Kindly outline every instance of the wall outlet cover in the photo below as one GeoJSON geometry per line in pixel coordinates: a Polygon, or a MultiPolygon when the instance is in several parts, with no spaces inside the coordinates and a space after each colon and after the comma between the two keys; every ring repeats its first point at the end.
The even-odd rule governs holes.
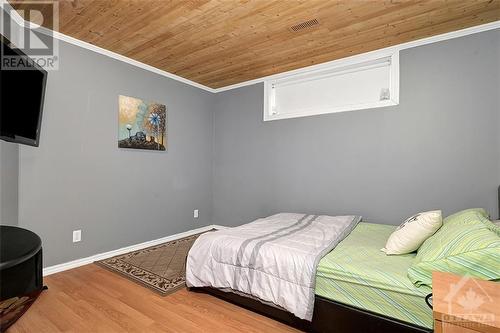
{"type": "Polygon", "coordinates": [[[199,216],[199,210],[197,209],[195,209],[193,213],[193,217],[196,218],[200,217],[199,216]]]}
{"type": "Polygon", "coordinates": [[[80,242],[81,240],[81,230],[74,230],[73,233],[73,240],[74,244],[76,242],[80,242]]]}

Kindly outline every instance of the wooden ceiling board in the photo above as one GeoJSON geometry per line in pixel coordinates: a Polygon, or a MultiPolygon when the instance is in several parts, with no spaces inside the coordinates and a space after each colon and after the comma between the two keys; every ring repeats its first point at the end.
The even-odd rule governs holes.
{"type": "MultiPolygon", "coordinates": [[[[231,56],[231,61],[237,64],[233,67],[225,67],[229,65],[227,59],[221,59],[221,54],[214,54],[215,62],[206,64],[207,58],[202,58],[201,64],[205,63],[197,73],[204,80],[203,74],[208,73],[218,73],[222,71],[234,70],[240,62],[252,62],[256,64],[248,68],[252,70],[257,70],[261,67],[268,68],[273,71],[269,66],[284,64],[289,59],[293,62],[299,62],[302,64],[298,68],[351,55],[354,53],[346,49],[375,40],[386,39],[392,38],[395,42],[389,45],[402,43],[414,39],[401,37],[403,33],[411,32],[422,28],[428,19],[428,14],[414,16],[411,23],[404,19],[389,24],[384,22],[382,25],[367,26],[358,30],[347,30],[330,33],[331,37],[331,43],[324,42],[321,37],[322,31],[313,31],[309,33],[312,36],[301,50],[291,54],[290,49],[297,44],[297,40],[293,39],[281,43],[281,49],[272,48],[272,44],[266,41],[266,45],[255,44],[264,51],[260,53],[253,53],[250,55],[244,52],[236,56],[231,56]],[[332,52],[340,53],[341,56],[330,57],[332,52]],[[255,59],[256,55],[269,60],[268,61],[255,59]],[[275,57],[281,59],[280,62],[274,62],[275,57]],[[315,61],[315,57],[323,60],[321,61],[315,61]],[[413,21],[418,24],[416,29],[413,21]],[[300,58],[296,56],[299,51],[300,58]],[[315,38],[315,34],[320,35],[315,38]]],[[[431,33],[428,33],[422,36],[426,37],[432,34],[432,29],[430,29],[431,33]]],[[[192,73],[188,71],[184,71],[189,77],[192,73]]],[[[175,70],[183,71],[185,69],[176,69],[175,70]]],[[[369,50],[380,48],[382,47],[376,47],[369,50]]],[[[266,71],[266,75],[269,75],[269,71],[266,71]]],[[[444,33],[448,30],[444,28],[444,33]]],[[[415,34],[421,38],[419,34],[415,34]]]]}
{"type": "MultiPolygon", "coordinates": [[[[266,61],[248,67],[248,70],[241,70],[237,62],[242,62],[246,59],[233,58],[237,65],[232,66],[227,64],[220,65],[219,70],[215,69],[205,74],[202,72],[197,72],[198,79],[205,82],[209,85],[213,82],[223,86],[233,84],[235,77],[241,77],[240,81],[246,81],[245,79],[253,73],[258,77],[262,77],[294,69],[325,62],[332,60],[366,52],[382,48],[381,45],[387,46],[394,45],[434,35],[438,32],[442,33],[450,31],[450,24],[446,22],[433,27],[425,27],[401,33],[395,36],[384,34],[386,28],[379,28],[375,29],[384,37],[380,39],[373,38],[373,31],[368,31],[357,35],[345,37],[340,39],[333,45],[320,45],[307,51],[301,53],[303,60],[298,62],[296,58],[287,58],[287,51],[275,52],[273,56],[281,56],[280,62],[266,61]],[[230,73],[230,77],[225,77],[224,73],[230,73]],[[216,81],[210,81],[211,76],[216,81]],[[235,76],[234,71],[238,71],[235,76]]],[[[462,28],[468,27],[468,19],[461,20],[452,22],[451,26],[455,27],[457,23],[463,23],[462,28]]],[[[489,20],[488,14],[494,18],[496,14],[487,13],[484,17],[489,20]]],[[[185,75],[190,76],[189,72],[185,75]]]]}
{"type": "MultiPolygon", "coordinates": [[[[500,0],[324,0],[94,0],[60,0],[59,32],[65,34],[212,88],[218,88],[275,74],[440,34],[500,20],[500,0]],[[289,27],[317,18],[319,24],[294,32],[289,27]]],[[[11,0],[11,5],[22,10],[23,4],[11,0]]]]}

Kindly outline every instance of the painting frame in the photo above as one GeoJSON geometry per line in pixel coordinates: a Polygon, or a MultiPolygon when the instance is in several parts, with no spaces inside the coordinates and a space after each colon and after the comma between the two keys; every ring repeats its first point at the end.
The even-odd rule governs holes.
{"type": "Polygon", "coordinates": [[[167,129],[167,119],[168,115],[166,105],[134,97],[123,95],[119,95],[118,100],[118,148],[135,149],[162,151],[167,151],[167,140],[168,136],[167,129]]]}

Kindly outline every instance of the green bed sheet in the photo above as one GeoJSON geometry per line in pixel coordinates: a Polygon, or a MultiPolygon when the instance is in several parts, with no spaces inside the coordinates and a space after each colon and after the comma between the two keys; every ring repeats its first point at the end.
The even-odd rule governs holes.
{"type": "Polygon", "coordinates": [[[424,287],[415,287],[407,276],[407,271],[414,259],[415,254],[388,256],[380,250],[385,244],[390,234],[395,230],[395,226],[368,223],[360,223],[339,245],[322,259],[318,266],[316,280],[316,294],[323,297],[360,308],[368,310],[420,326],[431,328],[433,324],[432,317],[432,310],[425,304],[425,296],[431,292],[430,288],[424,287]]]}

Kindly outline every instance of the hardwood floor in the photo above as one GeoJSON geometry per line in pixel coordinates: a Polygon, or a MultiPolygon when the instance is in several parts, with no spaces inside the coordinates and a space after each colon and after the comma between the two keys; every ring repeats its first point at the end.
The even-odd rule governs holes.
{"type": "Polygon", "coordinates": [[[205,294],[190,292],[184,289],[167,296],[160,296],[150,290],[96,265],[92,264],[49,276],[44,279],[45,284],[49,287],[32,306],[25,315],[10,328],[8,333],[31,332],[107,332],[273,332],[300,332],[292,328],[278,322],[205,294]]]}

